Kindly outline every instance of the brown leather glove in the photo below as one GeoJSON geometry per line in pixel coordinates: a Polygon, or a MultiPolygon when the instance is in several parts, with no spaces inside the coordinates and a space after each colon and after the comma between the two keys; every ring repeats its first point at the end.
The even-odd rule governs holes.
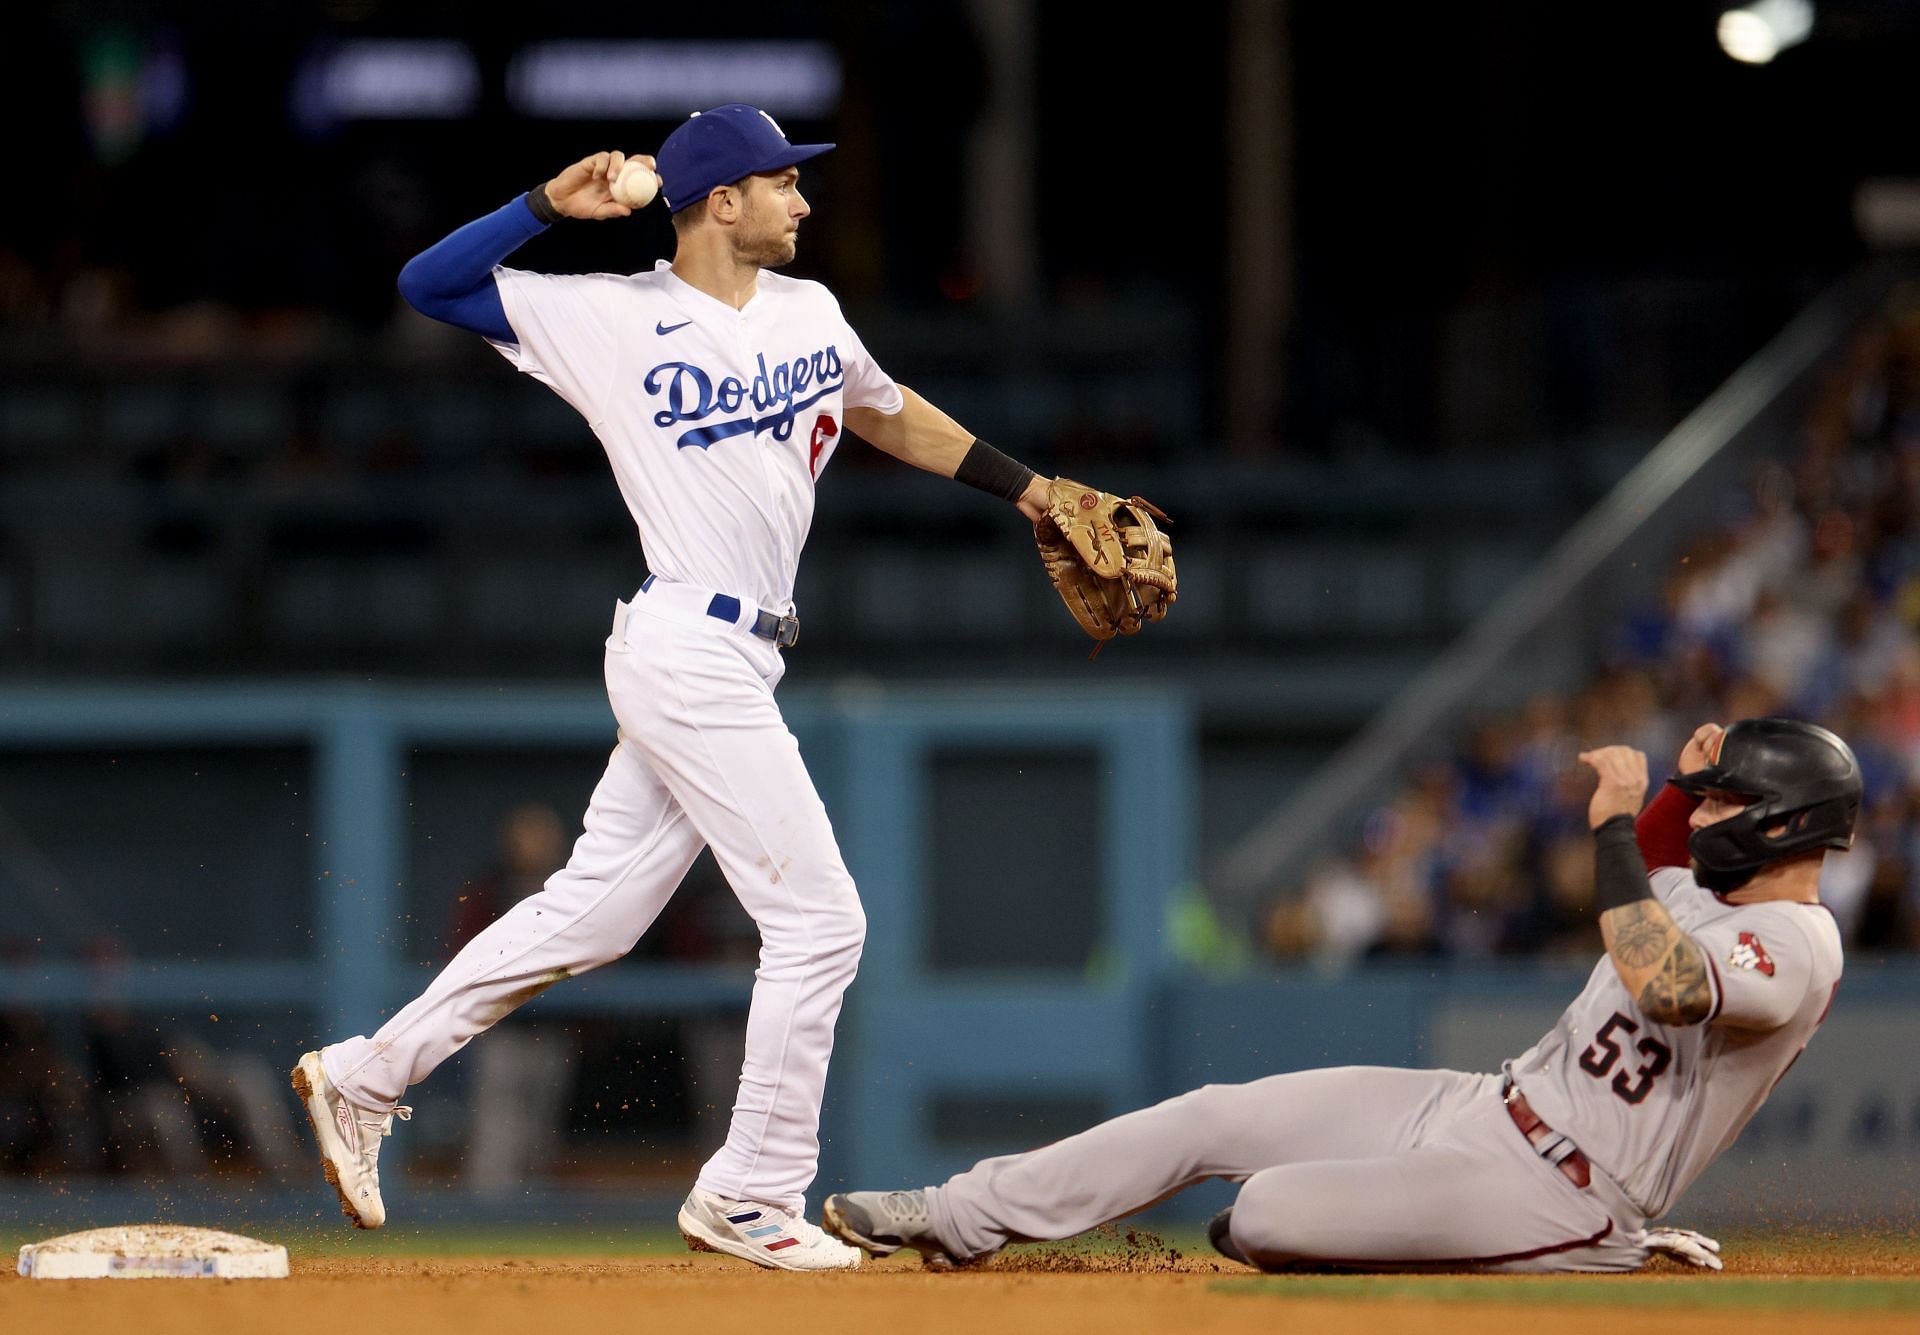
{"type": "Polygon", "coordinates": [[[1034,524],[1035,538],[1044,568],[1070,612],[1097,644],[1094,653],[1115,635],[1132,635],[1145,623],[1163,618],[1178,592],[1171,542],[1154,521],[1171,522],[1163,512],[1140,497],[1123,498],[1063,477],[1049,481],[1049,514],[1034,524]]]}

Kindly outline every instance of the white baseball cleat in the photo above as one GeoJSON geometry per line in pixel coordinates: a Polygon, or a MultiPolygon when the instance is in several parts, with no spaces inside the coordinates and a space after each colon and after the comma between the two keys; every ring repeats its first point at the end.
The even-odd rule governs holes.
{"type": "Polygon", "coordinates": [[[690,1250],[716,1252],[741,1258],[763,1267],[797,1271],[839,1270],[856,1268],[862,1259],[860,1250],[836,1240],[798,1214],[768,1204],[728,1200],[695,1187],[678,1213],[679,1227],[690,1250]]]}
{"type": "Polygon", "coordinates": [[[383,1137],[390,1135],[394,1117],[409,1121],[412,1108],[399,1105],[386,1114],[350,1104],[326,1076],[318,1050],[304,1053],[291,1073],[291,1086],[302,1103],[322,1155],[323,1174],[338,1194],[343,1212],[360,1229],[377,1229],[385,1223],[386,1214],[380,1192],[377,1161],[383,1137]]]}

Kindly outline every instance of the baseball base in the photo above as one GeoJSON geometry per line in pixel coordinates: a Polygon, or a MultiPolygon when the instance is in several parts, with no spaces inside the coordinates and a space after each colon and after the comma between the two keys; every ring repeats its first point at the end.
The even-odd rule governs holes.
{"type": "Polygon", "coordinates": [[[30,1279],[156,1278],[203,1278],[226,1279],[285,1278],[290,1271],[285,1247],[215,1230],[169,1225],[130,1225],[89,1230],[21,1247],[17,1274],[30,1279]]]}

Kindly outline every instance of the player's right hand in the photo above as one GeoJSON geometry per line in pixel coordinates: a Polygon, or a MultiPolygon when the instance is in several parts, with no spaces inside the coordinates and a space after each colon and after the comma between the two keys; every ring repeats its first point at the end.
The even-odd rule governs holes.
{"type": "Polygon", "coordinates": [[[1716,762],[1722,737],[1725,730],[1718,724],[1709,722],[1702,725],[1695,731],[1679,757],[1677,772],[1681,774],[1690,774],[1707,768],[1716,762]]]}
{"type": "MultiPolygon", "coordinates": [[[[628,157],[618,149],[589,155],[565,169],[546,184],[546,192],[556,211],[567,217],[593,220],[628,217],[633,210],[613,199],[611,189],[628,157]]],[[[652,167],[652,159],[641,157],[652,167]]]]}
{"type": "Polygon", "coordinates": [[[1637,816],[1641,808],[1649,782],[1646,755],[1639,750],[1623,745],[1614,745],[1580,753],[1577,759],[1595,770],[1599,781],[1589,807],[1589,826],[1596,830],[1607,821],[1620,815],[1637,816]]]}

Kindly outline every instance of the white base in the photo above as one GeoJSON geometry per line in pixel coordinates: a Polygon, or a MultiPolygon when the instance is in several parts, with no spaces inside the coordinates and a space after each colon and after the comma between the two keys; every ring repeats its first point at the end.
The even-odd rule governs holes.
{"type": "Polygon", "coordinates": [[[35,1279],[160,1278],[211,1278],[228,1279],[283,1278],[290,1272],[285,1247],[215,1230],[166,1225],[139,1225],[95,1229],[21,1247],[17,1269],[20,1276],[35,1279]]]}

